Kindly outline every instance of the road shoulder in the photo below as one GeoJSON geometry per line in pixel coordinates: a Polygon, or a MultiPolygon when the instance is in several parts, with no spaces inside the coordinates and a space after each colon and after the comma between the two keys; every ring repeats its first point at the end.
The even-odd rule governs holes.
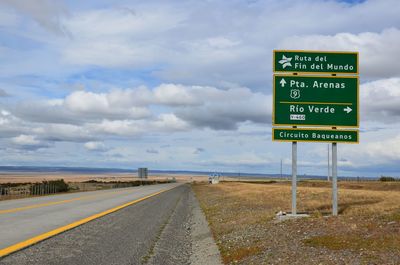
{"type": "Polygon", "coordinates": [[[190,198],[192,201],[192,228],[191,232],[192,244],[192,254],[190,258],[190,264],[195,265],[200,265],[204,264],[213,265],[217,265],[222,264],[222,261],[219,250],[212,236],[208,223],[196,197],[195,196],[193,190],[190,194],[190,198]]]}
{"type": "Polygon", "coordinates": [[[217,265],[221,265],[221,257],[217,246],[212,236],[209,226],[191,187],[187,185],[187,190],[176,203],[174,210],[161,227],[156,241],[149,251],[149,255],[144,260],[144,264],[168,264],[217,265]]]}

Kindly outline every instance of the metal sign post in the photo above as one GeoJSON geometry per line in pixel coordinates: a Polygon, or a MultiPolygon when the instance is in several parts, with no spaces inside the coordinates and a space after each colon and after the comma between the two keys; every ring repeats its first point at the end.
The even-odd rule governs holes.
{"type": "Polygon", "coordinates": [[[292,142],[292,214],[295,215],[297,214],[297,204],[296,200],[297,190],[297,142],[292,142]]]}
{"type": "Polygon", "coordinates": [[[328,153],[328,171],[327,180],[329,183],[330,179],[330,147],[329,143],[327,147],[328,153]]]}
{"type": "Polygon", "coordinates": [[[338,199],[337,180],[337,143],[332,143],[332,214],[333,216],[337,216],[338,214],[338,199]]]}

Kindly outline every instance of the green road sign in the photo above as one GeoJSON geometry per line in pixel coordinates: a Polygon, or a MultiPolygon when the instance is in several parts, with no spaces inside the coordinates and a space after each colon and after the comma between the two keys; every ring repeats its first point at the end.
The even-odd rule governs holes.
{"type": "Polygon", "coordinates": [[[292,141],[301,142],[326,142],[355,143],[359,143],[359,134],[358,130],[325,130],[315,129],[283,128],[273,128],[272,135],[272,139],[275,141],[281,141],[294,142],[292,141]]]}
{"type": "Polygon", "coordinates": [[[333,77],[274,75],[273,118],[273,125],[284,125],[293,126],[297,125],[312,126],[328,126],[359,127],[358,81],[358,77],[333,77]]]}
{"type": "Polygon", "coordinates": [[[335,52],[313,51],[276,50],[274,49],[273,68],[273,72],[304,73],[337,73],[358,74],[358,52],[335,52]]]}

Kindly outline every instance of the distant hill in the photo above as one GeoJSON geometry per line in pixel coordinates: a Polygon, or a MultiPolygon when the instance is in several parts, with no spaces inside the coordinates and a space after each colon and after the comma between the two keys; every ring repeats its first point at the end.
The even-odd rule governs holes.
{"type": "MultiPolygon", "coordinates": [[[[106,168],[73,167],[52,167],[30,166],[0,166],[0,174],[13,173],[55,173],[53,172],[62,173],[74,173],[91,174],[114,173],[128,173],[137,174],[137,169],[106,168]]],[[[159,174],[192,175],[209,175],[214,173],[218,173],[222,176],[237,178],[272,178],[276,179],[283,178],[290,179],[292,175],[286,174],[281,175],[279,174],[269,174],[238,172],[226,172],[204,171],[176,170],[153,170],[149,169],[149,174],[159,174]]],[[[298,175],[298,179],[326,179],[326,176],[316,175],[298,175]]],[[[355,179],[358,177],[346,177],[340,176],[339,179],[355,179]]],[[[363,179],[375,180],[378,178],[374,178],[360,177],[363,179]]]]}

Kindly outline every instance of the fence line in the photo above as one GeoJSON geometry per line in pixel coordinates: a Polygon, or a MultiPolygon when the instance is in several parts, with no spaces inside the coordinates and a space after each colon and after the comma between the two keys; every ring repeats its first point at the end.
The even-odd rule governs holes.
{"type": "Polygon", "coordinates": [[[51,194],[55,194],[59,192],[57,186],[58,185],[52,184],[41,183],[39,184],[30,184],[15,186],[8,186],[0,185],[0,200],[15,198],[27,197],[30,196],[42,196],[51,194]]]}
{"type": "MultiPolygon", "coordinates": [[[[11,186],[11,185],[0,184],[0,200],[19,198],[33,196],[42,196],[51,194],[55,194],[61,192],[65,192],[66,190],[56,184],[49,182],[51,183],[34,183],[11,186]]],[[[126,188],[131,187],[142,185],[161,183],[166,183],[162,181],[161,182],[149,180],[147,181],[142,180],[142,181],[109,183],[105,182],[92,182],[70,183],[68,185],[67,190],[76,191],[92,191],[104,189],[126,188]]],[[[167,178],[166,182],[174,182],[168,179],[167,178]]]]}

